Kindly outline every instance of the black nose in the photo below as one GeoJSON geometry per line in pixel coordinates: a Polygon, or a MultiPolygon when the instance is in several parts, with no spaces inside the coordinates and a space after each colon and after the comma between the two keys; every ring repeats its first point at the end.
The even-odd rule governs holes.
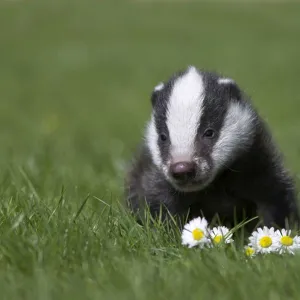
{"type": "Polygon", "coordinates": [[[192,162],[179,162],[172,165],[171,164],[170,171],[173,178],[180,181],[185,180],[187,180],[195,177],[196,171],[196,167],[194,163],[192,162]]]}

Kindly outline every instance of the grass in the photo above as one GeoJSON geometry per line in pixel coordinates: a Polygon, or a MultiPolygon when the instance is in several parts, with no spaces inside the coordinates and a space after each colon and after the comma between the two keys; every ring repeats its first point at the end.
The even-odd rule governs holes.
{"type": "Polygon", "coordinates": [[[213,3],[140,3],[81,1],[43,1],[1,1],[0,6],[0,67],[0,283],[1,299],[168,299],[280,299],[299,299],[300,256],[281,258],[271,256],[246,262],[235,250],[201,252],[184,248],[180,244],[180,232],[160,226],[155,230],[138,226],[121,206],[124,166],[140,140],[143,128],[150,111],[149,95],[154,86],[173,72],[191,63],[206,69],[217,70],[235,79],[253,98],[254,102],[268,122],[286,158],[286,163],[299,183],[300,165],[300,96],[298,92],[300,64],[300,36],[299,3],[250,3],[237,4],[213,3]]]}

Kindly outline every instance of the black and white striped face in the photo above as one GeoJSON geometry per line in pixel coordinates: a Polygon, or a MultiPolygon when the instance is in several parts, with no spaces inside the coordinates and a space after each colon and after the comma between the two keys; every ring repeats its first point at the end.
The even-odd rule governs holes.
{"type": "Polygon", "coordinates": [[[254,125],[255,116],[248,102],[241,98],[241,92],[233,80],[220,77],[216,74],[200,71],[194,67],[190,67],[185,71],[173,76],[168,82],[159,84],[154,90],[152,96],[152,103],[153,109],[152,116],[147,128],[146,141],[154,163],[164,174],[176,189],[183,191],[194,191],[199,190],[208,185],[222,169],[228,167],[233,158],[243,149],[251,144],[254,125]]]}

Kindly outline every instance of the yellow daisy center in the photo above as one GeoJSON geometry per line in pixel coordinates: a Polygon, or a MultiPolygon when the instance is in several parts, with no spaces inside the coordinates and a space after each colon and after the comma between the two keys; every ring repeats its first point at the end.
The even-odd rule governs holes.
{"type": "Polygon", "coordinates": [[[272,240],[269,236],[266,236],[262,237],[259,241],[259,245],[264,248],[267,248],[271,246],[272,244],[272,240]]]}
{"type": "Polygon", "coordinates": [[[198,240],[197,241],[201,240],[204,236],[204,232],[201,230],[197,228],[193,230],[192,233],[194,240],[198,240]]]}
{"type": "Polygon", "coordinates": [[[293,239],[289,236],[284,236],[282,237],[281,237],[280,241],[282,245],[286,246],[290,246],[293,245],[293,239]]]}
{"type": "Polygon", "coordinates": [[[252,256],[254,253],[254,249],[250,247],[247,247],[245,251],[246,256],[252,256]]]}
{"type": "Polygon", "coordinates": [[[222,235],[218,235],[213,238],[214,242],[214,243],[219,244],[222,240],[222,235]]]}

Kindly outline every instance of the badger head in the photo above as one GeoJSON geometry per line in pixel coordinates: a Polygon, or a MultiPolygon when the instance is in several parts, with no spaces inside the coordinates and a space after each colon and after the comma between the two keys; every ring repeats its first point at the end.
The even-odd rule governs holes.
{"type": "Polygon", "coordinates": [[[255,125],[255,114],[249,102],[245,100],[240,89],[234,81],[209,72],[202,72],[194,67],[190,67],[185,70],[172,76],[167,82],[157,85],[152,94],[152,115],[147,127],[146,142],[154,164],[159,168],[166,178],[177,190],[187,192],[201,190],[213,181],[217,174],[230,166],[232,162],[242,150],[249,148],[252,143],[255,125]]]}

